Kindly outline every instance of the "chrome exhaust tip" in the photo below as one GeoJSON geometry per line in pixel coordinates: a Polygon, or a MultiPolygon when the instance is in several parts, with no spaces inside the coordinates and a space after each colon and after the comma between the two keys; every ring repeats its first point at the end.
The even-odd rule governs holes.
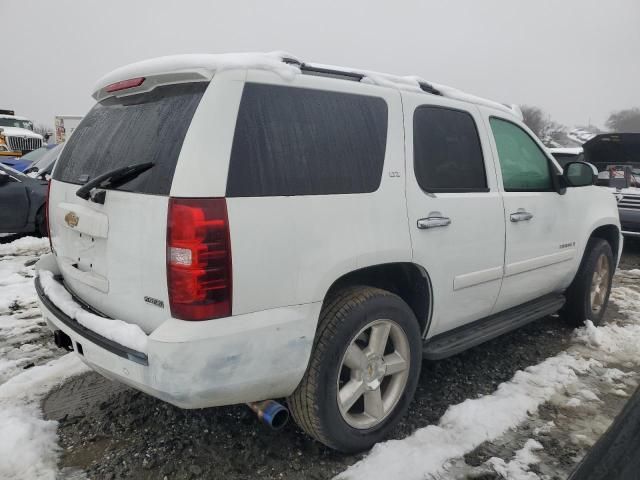
{"type": "Polygon", "coordinates": [[[278,402],[271,400],[265,400],[263,401],[247,403],[247,406],[257,415],[260,420],[274,430],[280,430],[288,423],[289,417],[289,412],[287,408],[278,402]]]}

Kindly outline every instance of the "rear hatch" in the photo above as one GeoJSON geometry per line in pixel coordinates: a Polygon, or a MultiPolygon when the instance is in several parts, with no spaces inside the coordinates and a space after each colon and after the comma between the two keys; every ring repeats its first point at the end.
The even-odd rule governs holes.
{"type": "Polygon", "coordinates": [[[55,167],[51,186],[49,210],[52,245],[67,288],[89,306],[110,317],[137,324],[148,333],[170,316],[166,275],[166,242],[169,195],[177,162],[188,128],[208,83],[195,82],[159,86],[147,92],[103,99],[87,114],[65,146],[55,167]],[[119,168],[152,161],[152,167],[119,185],[105,186],[104,204],[78,197],[76,193],[83,185],[101,175],[119,168]]]}

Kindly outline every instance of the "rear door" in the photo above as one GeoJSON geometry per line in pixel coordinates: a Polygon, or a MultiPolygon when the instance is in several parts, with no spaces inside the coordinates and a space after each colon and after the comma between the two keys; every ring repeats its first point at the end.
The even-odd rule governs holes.
{"type": "Polygon", "coordinates": [[[178,158],[188,129],[208,83],[200,82],[158,86],[149,92],[105,98],[88,113],[64,147],[53,174],[49,211],[53,248],[67,287],[89,305],[107,315],[137,324],[148,332],[170,316],[166,284],[166,232],[168,199],[178,158]],[[87,182],[112,169],[153,161],[153,167],[120,186],[107,188],[104,204],[78,198],[76,191],[87,182]]]}
{"type": "Polygon", "coordinates": [[[417,95],[403,95],[406,132],[407,172],[406,185],[410,232],[412,241],[414,262],[424,267],[428,273],[433,287],[433,317],[430,335],[438,334],[489,315],[498,296],[503,272],[504,246],[504,219],[502,199],[498,190],[491,152],[477,107],[449,99],[421,94],[417,95]]]}

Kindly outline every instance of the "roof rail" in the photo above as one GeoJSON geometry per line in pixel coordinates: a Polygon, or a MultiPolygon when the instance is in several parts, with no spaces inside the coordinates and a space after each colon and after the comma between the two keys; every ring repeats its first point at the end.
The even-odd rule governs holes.
{"type": "Polygon", "coordinates": [[[283,57],[282,61],[287,64],[295,65],[299,67],[302,73],[306,73],[312,75],[327,76],[335,78],[342,78],[360,82],[365,76],[364,74],[360,73],[341,70],[310,65],[293,58],[287,57],[283,57]]]}
{"type": "Polygon", "coordinates": [[[430,84],[426,82],[423,81],[419,81],[421,82],[418,82],[421,89],[426,92],[429,93],[436,95],[442,95],[442,92],[441,92],[430,84]]]}
{"type": "MultiPolygon", "coordinates": [[[[285,64],[295,65],[299,67],[302,73],[304,73],[334,77],[335,78],[343,78],[355,81],[362,81],[366,76],[366,74],[357,72],[316,66],[302,62],[294,58],[288,57],[283,57],[282,60],[285,64]]],[[[442,93],[430,84],[420,80],[419,85],[420,89],[425,92],[436,95],[442,95],[442,93]]]]}

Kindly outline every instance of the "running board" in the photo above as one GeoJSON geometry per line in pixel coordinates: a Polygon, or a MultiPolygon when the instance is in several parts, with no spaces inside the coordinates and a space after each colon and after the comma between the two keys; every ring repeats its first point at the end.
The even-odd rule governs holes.
{"type": "Polygon", "coordinates": [[[457,354],[463,351],[521,327],[533,321],[556,312],[565,304],[565,295],[550,294],[524,304],[490,316],[433,337],[423,342],[423,358],[431,360],[440,360],[457,354]]]}

